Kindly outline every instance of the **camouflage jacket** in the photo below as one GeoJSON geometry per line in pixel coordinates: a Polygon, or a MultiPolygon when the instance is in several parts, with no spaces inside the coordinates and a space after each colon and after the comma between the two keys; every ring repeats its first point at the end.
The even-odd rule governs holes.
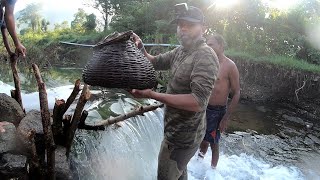
{"type": "Polygon", "coordinates": [[[153,62],[154,68],[157,70],[166,70],[170,69],[170,80],[167,86],[167,94],[192,94],[202,108],[202,112],[193,112],[179,109],[168,106],[165,107],[164,124],[164,133],[166,142],[174,146],[185,148],[197,145],[202,141],[206,130],[205,110],[209,100],[215,80],[216,80],[219,67],[218,59],[214,51],[205,43],[204,39],[200,39],[191,49],[186,49],[180,46],[166,53],[156,56],[153,62]]]}

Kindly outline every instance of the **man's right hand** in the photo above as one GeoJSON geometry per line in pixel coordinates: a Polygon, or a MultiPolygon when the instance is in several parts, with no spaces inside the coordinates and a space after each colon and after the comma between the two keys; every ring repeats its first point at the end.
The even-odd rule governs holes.
{"type": "Polygon", "coordinates": [[[133,33],[132,36],[133,39],[135,44],[139,50],[140,49],[143,48],[143,44],[141,39],[137,34],[133,33]]]}

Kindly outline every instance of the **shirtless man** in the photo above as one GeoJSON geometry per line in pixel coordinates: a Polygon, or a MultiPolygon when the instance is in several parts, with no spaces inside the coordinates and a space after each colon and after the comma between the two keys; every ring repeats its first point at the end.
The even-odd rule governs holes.
{"type": "Polygon", "coordinates": [[[225,42],[221,35],[212,35],[207,38],[207,43],[216,53],[218,57],[220,66],[218,78],[215,83],[209,102],[206,112],[207,120],[207,128],[205,136],[200,146],[199,157],[204,158],[206,152],[210,143],[212,154],[211,165],[214,169],[217,165],[219,157],[219,145],[220,133],[225,131],[228,124],[230,115],[234,110],[238,103],[240,96],[239,73],[237,68],[235,64],[232,60],[225,56],[224,51],[225,42]],[[233,96],[230,105],[226,108],[228,101],[228,96],[230,92],[233,96]]]}

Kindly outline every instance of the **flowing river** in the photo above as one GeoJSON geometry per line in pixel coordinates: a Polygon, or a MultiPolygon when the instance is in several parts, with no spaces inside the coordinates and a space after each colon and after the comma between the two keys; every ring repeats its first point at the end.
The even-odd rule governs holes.
{"type": "MultiPolygon", "coordinates": [[[[319,145],[313,137],[319,137],[320,132],[318,124],[313,124],[315,130],[308,137],[314,141],[308,145],[303,131],[309,131],[302,126],[286,120],[291,115],[289,111],[278,106],[246,104],[241,104],[231,118],[231,123],[227,133],[222,136],[220,158],[218,165],[215,170],[210,167],[211,154],[210,149],[203,161],[194,156],[188,165],[189,180],[231,179],[277,179],[289,180],[296,179],[320,179],[320,158],[319,145]],[[286,132],[292,130],[291,136],[286,132]],[[279,136],[285,132],[285,136],[279,136]]],[[[158,109],[143,116],[138,116],[126,121],[110,126],[104,131],[97,131],[78,130],[76,136],[71,159],[75,179],[120,180],[151,180],[156,179],[157,169],[157,157],[163,135],[163,109],[158,109]]],[[[145,100],[133,99],[125,91],[118,89],[91,89],[93,95],[90,101],[86,104],[85,108],[89,113],[86,123],[93,123],[99,120],[131,111],[135,106],[158,103],[152,100],[145,100]]],[[[71,68],[61,68],[44,71],[42,75],[46,84],[49,104],[49,109],[53,108],[55,99],[67,99],[73,88],[74,81],[81,77],[81,69],[71,68]]],[[[27,69],[20,72],[22,90],[22,101],[27,112],[33,109],[39,109],[39,100],[36,83],[32,73],[27,69]]],[[[5,64],[0,67],[0,93],[10,94],[10,90],[14,89],[12,77],[9,70],[9,65],[5,64]]],[[[73,104],[67,114],[74,110],[76,104],[73,104]]]]}

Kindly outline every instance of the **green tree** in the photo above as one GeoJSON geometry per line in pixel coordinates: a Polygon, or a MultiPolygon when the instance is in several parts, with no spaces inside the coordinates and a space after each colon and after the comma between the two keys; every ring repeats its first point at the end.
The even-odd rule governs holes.
{"type": "Polygon", "coordinates": [[[47,32],[48,28],[48,27],[50,24],[50,22],[45,19],[42,19],[41,22],[41,29],[43,32],[47,32]]]}
{"type": "Polygon", "coordinates": [[[42,15],[40,13],[42,7],[41,4],[33,3],[32,4],[28,4],[23,10],[19,11],[19,17],[17,18],[19,25],[24,24],[26,24],[34,31],[40,30],[40,20],[42,19],[42,15]]]}
{"type": "Polygon", "coordinates": [[[140,2],[140,3],[144,2],[146,4],[147,1],[139,0],[93,0],[93,4],[91,6],[100,11],[103,17],[104,23],[104,31],[106,31],[107,30],[109,26],[109,22],[110,16],[120,14],[119,11],[120,10],[127,6],[136,2],[140,2]]]}
{"type": "Polygon", "coordinates": [[[86,21],[83,25],[86,30],[86,31],[90,32],[94,31],[97,25],[96,21],[96,17],[93,13],[91,14],[86,16],[86,21]]]}
{"type": "Polygon", "coordinates": [[[87,14],[85,12],[82,8],[79,8],[77,13],[74,14],[74,19],[71,23],[71,29],[75,31],[81,32],[85,31],[84,30],[83,26],[86,21],[87,14]]]}
{"type": "Polygon", "coordinates": [[[68,21],[63,21],[63,22],[59,24],[60,23],[55,23],[54,25],[54,29],[55,31],[60,30],[65,30],[70,28],[69,23],[68,21]]]}

